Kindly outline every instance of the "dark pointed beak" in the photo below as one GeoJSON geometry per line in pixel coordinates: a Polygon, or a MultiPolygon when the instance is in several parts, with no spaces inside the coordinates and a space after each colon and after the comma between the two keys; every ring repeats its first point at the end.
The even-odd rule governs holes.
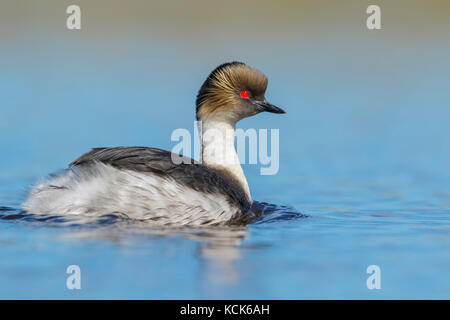
{"type": "Polygon", "coordinates": [[[286,113],[284,110],[278,107],[277,107],[266,101],[254,101],[260,111],[282,114],[286,113]]]}

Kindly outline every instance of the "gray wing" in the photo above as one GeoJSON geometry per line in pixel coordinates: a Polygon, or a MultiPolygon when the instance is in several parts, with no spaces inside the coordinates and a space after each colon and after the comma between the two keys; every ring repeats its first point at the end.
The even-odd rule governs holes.
{"type": "Polygon", "coordinates": [[[168,151],[156,148],[140,147],[115,147],[113,148],[95,148],[81,156],[68,166],[75,166],[84,165],[95,162],[100,162],[110,165],[119,169],[130,170],[146,173],[155,174],[164,177],[169,177],[186,186],[200,192],[211,193],[217,193],[226,195],[229,202],[239,206],[243,212],[248,211],[251,205],[242,188],[229,177],[220,172],[195,162],[191,158],[183,157],[183,163],[177,164],[172,161],[172,155],[179,156],[168,151]]]}

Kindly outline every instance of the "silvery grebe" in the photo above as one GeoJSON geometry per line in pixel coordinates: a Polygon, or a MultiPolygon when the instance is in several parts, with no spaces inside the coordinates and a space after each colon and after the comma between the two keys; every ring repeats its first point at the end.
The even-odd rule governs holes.
{"type": "Polygon", "coordinates": [[[23,206],[26,211],[39,214],[66,215],[89,215],[118,214],[135,219],[149,220],[161,225],[208,225],[241,221],[249,211],[252,203],[249,188],[235,149],[234,133],[236,121],[266,111],[274,113],[285,113],[283,110],[267,102],[264,96],[268,82],[264,74],[240,62],[224,63],[213,70],[199,90],[196,101],[196,117],[202,124],[201,142],[202,146],[201,163],[195,162],[189,158],[182,157],[182,163],[173,161],[175,154],[158,148],[133,147],[96,148],[78,158],[61,174],[52,176],[44,182],[35,186],[23,206]],[[211,139],[218,133],[223,138],[211,139]]]}

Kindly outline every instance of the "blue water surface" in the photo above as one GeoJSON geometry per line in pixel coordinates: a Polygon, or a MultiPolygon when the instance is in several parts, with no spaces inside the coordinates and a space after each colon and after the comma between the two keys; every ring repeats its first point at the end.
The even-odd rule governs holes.
{"type": "MultiPolygon", "coordinates": [[[[57,48],[50,39],[41,39],[10,55],[3,54],[0,82],[0,273],[0,299],[15,299],[307,299],[450,298],[450,102],[448,45],[442,43],[427,51],[378,50],[369,40],[328,42],[319,48],[302,48],[291,44],[282,59],[272,59],[273,52],[253,52],[251,45],[199,56],[196,48],[185,45],[183,51],[169,43],[134,44],[118,53],[113,51],[102,57],[94,50],[78,51],[63,39],[57,48]],[[247,226],[196,230],[172,230],[151,228],[135,222],[108,217],[94,223],[66,223],[63,218],[53,217],[38,219],[22,214],[21,206],[31,185],[49,173],[58,171],[91,147],[142,145],[171,149],[175,144],[169,139],[174,128],[186,128],[193,132],[195,94],[208,72],[218,64],[233,59],[243,60],[265,72],[270,78],[267,98],[287,111],[286,115],[262,114],[241,122],[238,127],[280,129],[280,168],[275,176],[260,175],[261,165],[244,165],[254,200],[272,204],[260,220],[247,226]],[[82,276],[82,290],[67,290],[68,265],[80,265],[82,276]],[[381,272],[381,290],[369,290],[366,285],[368,265],[379,265],[381,272]]],[[[126,47],[128,41],[119,39],[121,48],[126,47]]]]}

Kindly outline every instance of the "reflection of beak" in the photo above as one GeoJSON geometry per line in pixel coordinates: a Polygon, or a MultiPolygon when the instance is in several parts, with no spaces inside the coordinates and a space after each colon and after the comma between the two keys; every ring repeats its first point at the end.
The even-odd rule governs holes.
{"type": "Polygon", "coordinates": [[[268,112],[281,114],[286,113],[284,110],[278,107],[277,107],[266,101],[254,101],[254,104],[257,105],[257,106],[260,111],[264,111],[268,112]]]}

